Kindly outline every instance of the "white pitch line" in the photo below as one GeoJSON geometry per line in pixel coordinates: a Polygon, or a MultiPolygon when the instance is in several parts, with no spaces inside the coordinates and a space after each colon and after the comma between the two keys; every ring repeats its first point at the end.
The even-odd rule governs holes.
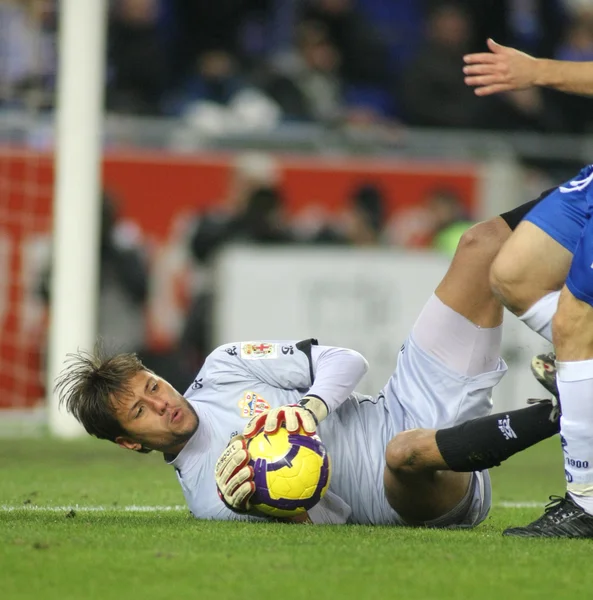
{"type": "Polygon", "coordinates": [[[77,505],[57,506],[43,506],[31,504],[21,506],[7,505],[0,505],[0,512],[28,511],[35,512],[68,512],[72,510],[79,512],[168,512],[189,510],[186,506],[182,505],[164,506],[144,506],[140,505],[118,506],[81,506],[77,505]]]}
{"type": "MultiPolygon", "coordinates": [[[[0,505],[0,512],[14,512],[18,511],[33,512],[44,512],[57,513],[74,511],[83,513],[108,512],[171,512],[188,511],[189,509],[183,505],[159,506],[128,505],[126,506],[81,506],[77,505],[55,506],[46,506],[40,505],[29,504],[21,506],[7,505],[0,505]]],[[[500,502],[493,505],[494,508],[512,509],[515,508],[542,508],[544,503],[531,501],[533,502],[500,502]]]]}
{"type": "Polygon", "coordinates": [[[529,502],[503,502],[495,503],[493,507],[500,508],[542,508],[545,506],[545,502],[539,502],[531,501],[529,502]]]}

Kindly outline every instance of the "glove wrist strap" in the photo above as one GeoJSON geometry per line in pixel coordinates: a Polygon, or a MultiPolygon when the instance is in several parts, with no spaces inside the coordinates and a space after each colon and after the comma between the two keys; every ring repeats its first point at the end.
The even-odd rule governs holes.
{"type": "Polygon", "coordinates": [[[313,415],[317,423],[317,424],[323,420],[328,416],[329,412],[328,408],[325,402],[320,398],[313,395],[303,397],[300,401],[298,405],[310,411],[313,415]]]}

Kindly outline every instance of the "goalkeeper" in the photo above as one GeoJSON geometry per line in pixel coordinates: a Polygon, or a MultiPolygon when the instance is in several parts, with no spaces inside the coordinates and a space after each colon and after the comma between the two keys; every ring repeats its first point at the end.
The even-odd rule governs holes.
{"type": "Polygon", "coordinates": [[[317,345],[314,340],[276,342],[271,341],[230,343],[213,351],[183,397],[130,353],[107,357],[100,352],[74,355],[56,383],[60,399],[91,434],[139,452],[159,450],[173,467],[193,516],[208,519],[252,519],[249,501],[255,487],[244,440],[263,428],[272,432],[284,423],[289,431],[303,426],[309,433],[318,432],[332,460],[332,477],[328,493],[307,515],[313,523],[347,523],[438,527],[475,526],[487,516],[492,501],[488,468],[558,431],[557,411],[549,401],[499,415],[491,415],[491,391],[508,369],[500,356],[503,309],[489,288],[489,267],[504,241],[537,200],[472,228],[463,235],[449,269],[420,314],[398,355],[397,369],[377,397],[365,396],[353,391],[367,370],[366,359],[352,350],[317,345]]]}

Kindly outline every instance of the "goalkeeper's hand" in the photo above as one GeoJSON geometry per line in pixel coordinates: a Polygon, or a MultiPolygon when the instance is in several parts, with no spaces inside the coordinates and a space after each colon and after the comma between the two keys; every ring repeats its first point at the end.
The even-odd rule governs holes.
{"type": "Polygon", "coordinates": [[[218,494],[227,507],[236,512],[243,513],[249,512],[250,508],[249,501],[255,490],[255,485],[253,479],[254,475],[253,468],[248,465],[250,458],[244,436],[235,436],[231,440],[217,461],[215,468],[215,476],[218,494]]]}
{"type": "Polygon", "coordinates": [[[266,433],[271,434],[277,432],[283,424],[289,433],[297,433],[302,429],[307,436],[315,434],[319,422],[326,418],[329,412],[324,401],[314,396],[305,396],[298,404],[282,406],[262,413],[252,418],[247,424],[242,435],[247,438],[253,437],[262,430],[266,433]]]}

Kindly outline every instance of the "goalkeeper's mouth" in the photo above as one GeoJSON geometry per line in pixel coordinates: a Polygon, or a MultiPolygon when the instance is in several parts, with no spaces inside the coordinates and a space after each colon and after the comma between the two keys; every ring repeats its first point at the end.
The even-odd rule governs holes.
{"type": "Polygon", "coordinates": [[[178,408],[172,411],[170,418],[170,424],[173,424],[178,422],[182,419],[183,415],[181,408],[178,408]]]}

